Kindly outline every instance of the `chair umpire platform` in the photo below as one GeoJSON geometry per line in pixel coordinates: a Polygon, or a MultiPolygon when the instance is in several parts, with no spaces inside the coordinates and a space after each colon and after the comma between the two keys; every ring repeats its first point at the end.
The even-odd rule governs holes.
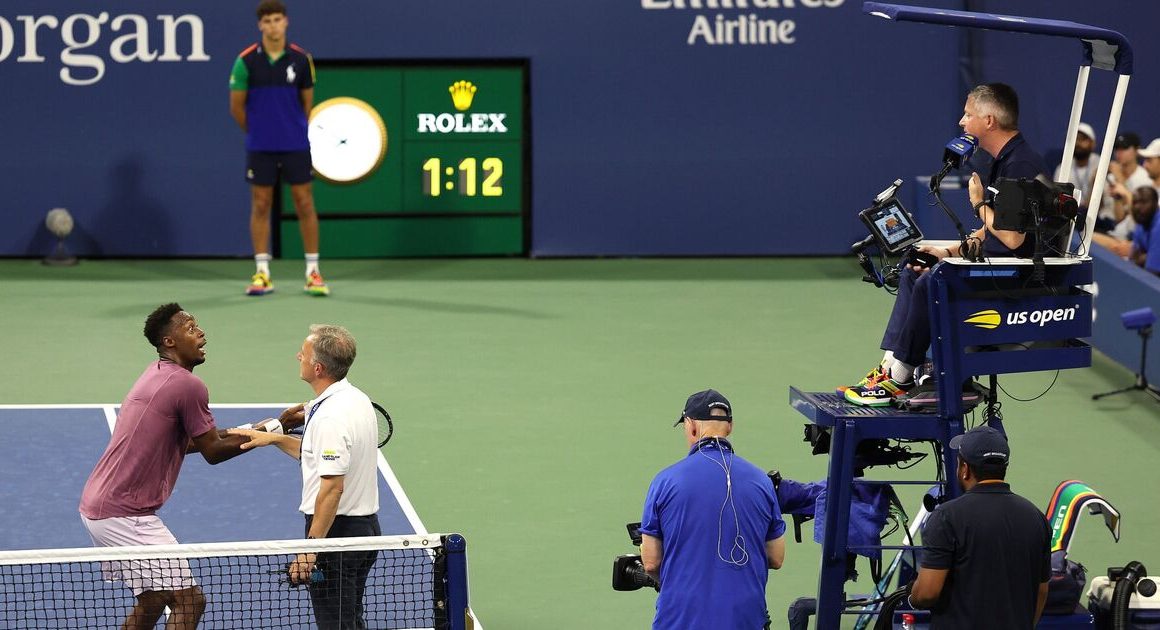
{"type": "MultiPolygon", "coordinates": [[[[855,451],[862,440],[899,439],[936,441],[941,447],[943,478],[943,494],[950,499],[962,493],[956,481],[957,456],[948,446],[950,439],[964,431],[963,382],[974,376],[1086,367],[1091,365],[1091,347],[1080,339],[1091,335],[1092,296],[1081,287],[1092,283],[1091,259],[1047,259],[1044,283],[1032,285],[1032,261],[996,258],[981,264],[951,258],[932,268],[930,303],[933,357],[939,397],[937,413],[918,413],[889,408],[868,408],[851,405],[831,392],[809,393],[790,387],[790,405],[814,424],[830,432],[828,477],[817,606],[817,628],[838,629],[842,614],[865,614],[861,609],[846,610],[844,587],[847,570],[846,553],[865,549],[850,547],[847,541],[853,483],[884,483],[855,479],[855,451]]],[[[880,549],[919,549],[908,545],[884,546],[880,549]]]]}

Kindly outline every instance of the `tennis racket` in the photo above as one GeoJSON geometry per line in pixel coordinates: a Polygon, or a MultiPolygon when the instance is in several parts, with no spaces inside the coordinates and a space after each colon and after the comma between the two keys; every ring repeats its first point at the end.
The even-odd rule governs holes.
{"type": "Polygon", "coordinates": [[[380,405],[372,401],[372,406],[375,410],[378,430],[378,447],[380,448],[390,441],[393,434],[393,423],[390,414],[380,405]]]}

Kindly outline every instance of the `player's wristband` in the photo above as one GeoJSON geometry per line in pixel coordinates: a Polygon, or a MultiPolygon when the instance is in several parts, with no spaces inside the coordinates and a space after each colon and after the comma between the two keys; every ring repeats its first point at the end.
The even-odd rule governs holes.
{"type": "Polygon", "coordinates": [[[267,420],[264,426],[265,430],[269,433],[278,434],[284,434],[284,429],[280,421],[276,419],[267,420]]]}
{"type": "Polygon", "coordinates": [[[253,429],[253,425],[250,423],[246,423],[241,425],[235,428],[242,429],[253,429]]]}

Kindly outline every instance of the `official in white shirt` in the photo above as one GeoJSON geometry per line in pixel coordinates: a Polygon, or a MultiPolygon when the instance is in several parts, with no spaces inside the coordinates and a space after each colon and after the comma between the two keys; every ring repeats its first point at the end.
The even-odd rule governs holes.
{"type": "MultiPolygon", "coordinates": [[[[300,363],[300,377],[313,387],[316,397],[306,404],[306,423],[302,438],[245,429],[231,429],[230,433],[247,434],[251,439],[242,449],[273,444],[300,461],[303,481],[300,511],[305,514],[307,538],[331,538],[381,535],[378,518],[377,449],[377,427],[375,414],[369,398],[345,378],[356,355],[356,342],[344,327],[329,325],[312,325],[297,357],[300,363]]],[[[291,583],[309,584],[317,624],[324,630],[363,629],[363,595],[368,574],[376,559],[377,551],[300,554],[289,568],[291,583]],[[322,579],[311,578],[314,570],[321,571],[322,579]]]]}

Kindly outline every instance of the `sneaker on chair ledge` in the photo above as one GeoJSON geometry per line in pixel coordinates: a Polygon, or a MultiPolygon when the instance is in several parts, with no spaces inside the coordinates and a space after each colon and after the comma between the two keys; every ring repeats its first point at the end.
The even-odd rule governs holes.
{"type": "Polygon", "coordinates": [[[329,296],[329,289],[322,277],[316,270],[308,276],[304,291],[313,296],[329,296]]]}
{"type": "Polygon", "coordinates": [[[859,405],[872,407],[889,406],[897,397],[902,396],[915,387],[914,382],[900,383],[892,378],[885,378],[863,386],[855,386],[845,390],[845,397],[848,402],[859,405]]]}
{"type": "Polygon", "coordinates": [[[865,386],[873,384],[887,376],[880,364],[869,372],[859,381],[853,385],[843,385],[835,388],[836,394],[843,394],[848,390],[852,388],[865,386]]]}
{"type": "Polygon", "coordinates": [[[274,292],[274,287],[268,273],[258,272],[252,276],[251,284],[246,288],[246,294],[252,296],[259,296],[274,292]]]}

